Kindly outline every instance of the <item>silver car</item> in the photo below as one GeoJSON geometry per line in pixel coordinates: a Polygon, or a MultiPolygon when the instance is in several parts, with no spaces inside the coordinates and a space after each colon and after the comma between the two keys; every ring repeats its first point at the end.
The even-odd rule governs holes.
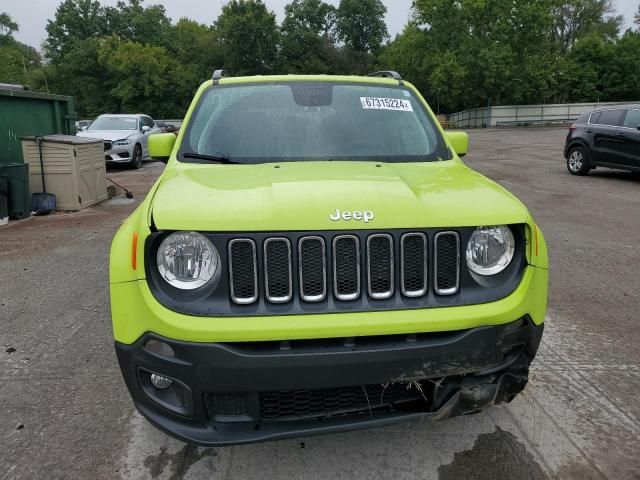
{"type": "Polygon", "coordinates": [[[105,114],[100,116],[87,128],[78,133],[77,136],[103,139],[104,143],[104,149],[105,159],[107,163],[127,164],[134,168],[141,168],[143,158],[148,158],[148,139],[151,134],[162,132],[151,117],[142,114],[126,115],[105,114]]]}

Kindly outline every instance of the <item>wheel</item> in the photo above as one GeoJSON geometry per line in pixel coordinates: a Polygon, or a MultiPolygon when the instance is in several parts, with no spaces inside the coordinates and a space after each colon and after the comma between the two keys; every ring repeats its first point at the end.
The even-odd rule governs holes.
{"type": "Polygon", "coordinates": [[[140,169],[142,165],[142,149],[140,144],[136,144],[134,148],[133,155],[130,166],[135,169],[140,169]]]}
{"type": "Polygon", "coordinates": [[[581,146],[576,146],[571,149],[567,158],[567,167],[570,174],[581,176],[589,174],[590,169],[587,152],[585,148],[581,146]]]}

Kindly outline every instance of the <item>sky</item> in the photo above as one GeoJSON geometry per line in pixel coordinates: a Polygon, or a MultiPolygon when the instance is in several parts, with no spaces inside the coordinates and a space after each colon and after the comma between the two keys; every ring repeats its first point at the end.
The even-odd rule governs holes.
{"type": "MultiPolygon", "coordinates": [[[[38,48],[46,37],[45,25],[48,19],[53,17],[60,0],[0,0],[0,12],[6,12],[19,24],[20,30],[15,36],[19,41],[38,48]]],[[[145,4],[161,4],[165,6],[168,16],[175,21],[182,17],[187,17],[206,24],[211,24],[218,16],[226,0],[147,0],[145,4]]],[[[387,23],[389,32],[392,37],[401,32],[409,17],[412,0],[382,0],[387,8],[387,23]]],[[[619,14],[623,15],[625,19],[623,30],[632,27],[633,15],[638,7],[640,0],[613,0],[619,14]]],[[[264,0],[268,7],[276,13],[280,22],[282,20],[284,7],[291,0],[264,0]]],[[[100,0],[104,5],[115,5],[118,0],[100,0]]],[[[336,6],[340,0],[324,0],[336,6]]]]}

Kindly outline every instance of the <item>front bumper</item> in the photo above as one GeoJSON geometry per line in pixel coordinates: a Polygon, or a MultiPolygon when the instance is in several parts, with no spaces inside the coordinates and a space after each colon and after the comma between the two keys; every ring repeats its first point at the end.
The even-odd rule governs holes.
{"type": "Polygon", "coordinates": [[[115,147],[111,149],[104,152],[105,157],[105,161],[109,163],[130,163],[133,157],[133,145],[126,147],[125,146],[119,147],[115,147]]]}
{"type": "Polygon", "coordinates": [[[435,420],[477,412],[490,405],[510,401],[527,384],[528,368],[538,348],[543,330],[526,316],[512,323],[448,332],[318,340],[230,343],[194,343],[170,340],[148,333],[131,345],[116,342],[116,351],[126,384],[139,411],[158,428],[188,443],[206,446],[237,444],[313,435],[391,424],[399,421],[426,418],[435,420]],[[149,339],[169,344],[175,357],[162,356],[145,348],[149,339]],[[152,372],[175,380],[169,390],[159,391],[148,381],[152,372]]]}

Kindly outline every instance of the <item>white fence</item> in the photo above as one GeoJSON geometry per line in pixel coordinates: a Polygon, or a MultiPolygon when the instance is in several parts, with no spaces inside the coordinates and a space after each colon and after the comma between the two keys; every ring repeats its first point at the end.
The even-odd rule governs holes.
{"type": "Polygon", "coordinates": [[[563,124],[572,122],[582,113],[605,106],[614,105],[620,105],[639,102],[606,102],[602,103],[545,104],[538,105],[504,106],[494,106],[467,110],[447,115],[447,122],[453,128],[479,128],[534,124],[563,124]]]}

